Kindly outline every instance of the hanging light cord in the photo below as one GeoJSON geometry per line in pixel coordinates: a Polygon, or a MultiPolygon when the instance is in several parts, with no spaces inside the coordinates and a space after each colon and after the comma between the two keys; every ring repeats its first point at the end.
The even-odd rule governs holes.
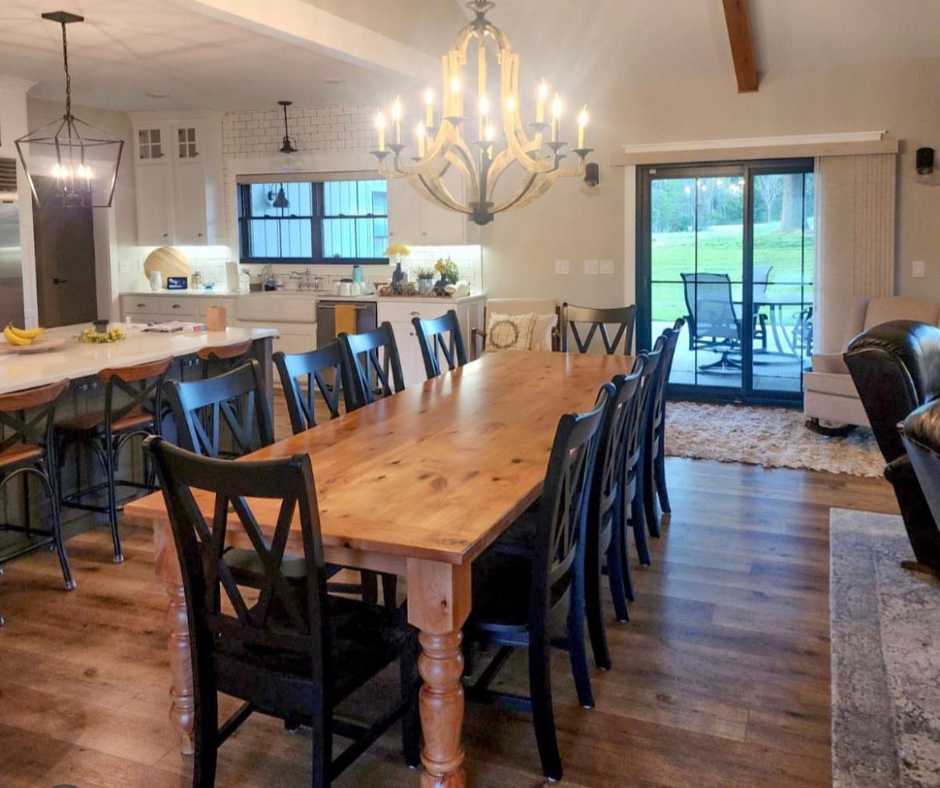
{"type": "Polygon", "coordinates": [[[69,68],[67,41],[67,34],[66,25],[63,21],[61,25],[62,29],[63,57],[64,66],[66,81],[66,117],[71,119],[71,82],[69,68]]]}

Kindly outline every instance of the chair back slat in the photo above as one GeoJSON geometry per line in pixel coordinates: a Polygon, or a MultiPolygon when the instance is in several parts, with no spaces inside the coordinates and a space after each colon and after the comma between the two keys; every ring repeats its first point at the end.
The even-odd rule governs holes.
{"type": "Polygon", "coordinates": [[[645,358],[639,356],[630,374],[615,376],[612,385],[612,394],[601,428],[591,499],[591,506],[595,507],[599,518],[603,519],[614,504],[623,476],[623,464],[626,458],[631,412],[638,395],[645,358]]]}
{"type": "Polygon", "coordinates": [[[299,454],[289,458],[261,462],[216,460],[191,453],[156,437],[145,443],[156,464],[179,557],[194,638],[193,651],[198,663],[219,650],[236,657],[262,659],[267,649],[280,649],[312,658],[313,670],[322,670],[328,639],[326,572],[314,482],[308,455],[299,454]],[[222,557],[229,534],[234,528],[246,536],[261,568],[248,596],[222,557]],[[292,530],[300,530],[307,581],[304,593],[298,594],[281,569],[292,530]],[[254,510],[260,507],[277,510],[276,524],[269,535],[262,530],[254,510]]]}
{"type": "Polygon", "coordinates": [[[586,534],[587,506],[601,424],[612,388],[606,383],[600,390],[593,409],[583,414],[566,414],[561,417],[556,430],[539,507],[531,593],[532,615],[544,620],[544,614],[557,590],[571,581],[573,572],[580,571],[584,560],[583,546],[586,534]]]}
{"type": "Polygon", "coordinates": [[[440,375],[442,371],[440,360],[443,357],[450,371],[467,363],[467,354],[456,310],[449,310],[446,314],[435,319],[425,320],[415,316],[412,321],[421,351],[427,377],[430,380],[440,375]]]}
{"type": "Polygon", "coordinates": [[[347,380],[345,384],[349,390],[349,401],[354,409],[373,403],[377,392],[382,396],[389,396],[404,389],[402,370],[396,339],[392,325],[386,321],[374,330],[361,334],[340,333],[339,338],[346,362],[347,380]]]}
{"type": "Polygon", "coordinates": [[[580,353],[588,353],[596,335],[600,335],[606,354],[611,355],[621,352],[628,356],[632,351],[636,309],[635,305],[616,308],[596,308],[575,306],[565,302],[562,306],[562,351],[569,352],[569,335],[574,339],[575,349],[580,353]],[[609,332],[608,325],[617,327],[612,338],[609,332]]]}
{"type": "Polygon", "coordinates": [[[179,444],[188,450],[212,458],[242,456],[274,442],[272,421],[263,389],[260,367],[257,361],[253,360],[231,371],[212,378],[190,382],[171,381],[165,387],[175,419],[179,444]]]}
{"type": "Polygon", "coordinates": [[[338,339],[311,352],[288,355],[279,351],[272,356],[283,388],[293,433],[297,434],[316,426],[316,401],[318,392],[332,419],[341,415],[341,396],[346,409],[350,411],[349,389],[342,383],[348,376],[345,359],[338,339]]]}

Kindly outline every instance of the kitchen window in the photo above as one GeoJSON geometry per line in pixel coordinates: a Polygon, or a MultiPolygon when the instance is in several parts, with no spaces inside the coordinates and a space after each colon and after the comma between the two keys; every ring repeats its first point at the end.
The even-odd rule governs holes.
{"type": "Polygon", "coordinates": [[[244,183],[238,185],[240,255],[243,262],[308,264],[317,263],[350,262],[364,264],[387,264],[388,260],[382,255],[388,244],[388,204],[387,181],[377,180],[279,181],[244,183]]]}

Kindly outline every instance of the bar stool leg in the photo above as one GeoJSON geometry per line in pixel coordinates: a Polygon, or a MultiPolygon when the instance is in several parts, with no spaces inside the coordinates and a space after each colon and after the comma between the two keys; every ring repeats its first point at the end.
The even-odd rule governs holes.
{"type": "Polygon", "coordinates": [[[115,468],[116,462],[116,448],[113,436],[110,431],[105,437],[105,450],[104,454],[106,465],[108,508],[109,524],[111,528],[115,563],[122,563],[124,559],[118,527],[118,516],[116,500],[115,468]]]}

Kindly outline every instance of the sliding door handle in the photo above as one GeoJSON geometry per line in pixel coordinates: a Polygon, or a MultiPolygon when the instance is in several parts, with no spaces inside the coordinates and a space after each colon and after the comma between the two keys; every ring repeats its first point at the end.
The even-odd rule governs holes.
{"type": "Polygon", "coordinates": [[[53,278],[52,282],[57,285],[60,284],[64,284],[68,283],[68,279],[62,279],[55,277],[57,278],[53,278]]]}

